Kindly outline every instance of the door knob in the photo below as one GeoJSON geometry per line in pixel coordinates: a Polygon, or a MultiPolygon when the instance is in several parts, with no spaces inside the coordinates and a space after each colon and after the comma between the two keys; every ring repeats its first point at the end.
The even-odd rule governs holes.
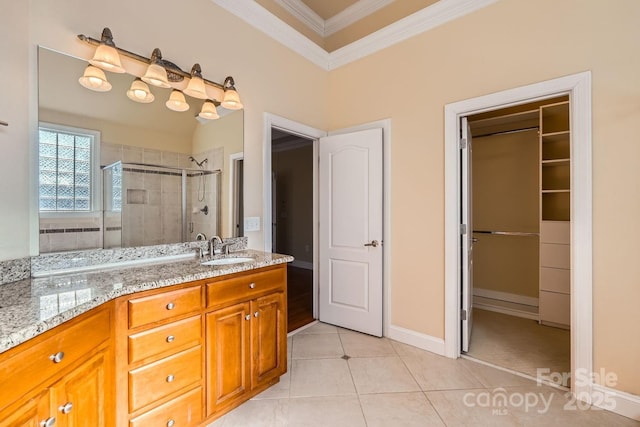
{"type": "Polygon", "coordinates": [[[373,240],[369,243],[365,243],[364,246],[367,247],[376,247],[380,244],[379,243],[377,240],[373,240]]]}

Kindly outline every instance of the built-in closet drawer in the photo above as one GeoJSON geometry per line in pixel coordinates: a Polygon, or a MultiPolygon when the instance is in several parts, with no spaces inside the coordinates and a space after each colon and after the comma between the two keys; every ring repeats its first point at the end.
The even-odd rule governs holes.
{"type": "Polygon", "coordinates": [[[545,243],[566,244],[570,244],[570,221],[542,221],[540,224],[540,242],[545,243]]]}
{"type": "Polygon", "coordinates": [[[541,243],[540,256],[540,265],[543,267],[548,267],[566,269],[570,268],[571,255],[570,254],[570,246],[565,244],[559,244],[541,243]]]}
{"type": "Polygon", "coordinates": [[[540,289],[544,291],[549,291],[563,293],[570,293],[570,270],[554,268],[542,267],[540,271],[540,289]]]}
{"type": "Polygon", "coordinates": [[[561,325],[570,325],[570,295],[568,294],[545,291],[540,291],[539,300],[540,319],[544,323],[551,323],[561,325]]]}

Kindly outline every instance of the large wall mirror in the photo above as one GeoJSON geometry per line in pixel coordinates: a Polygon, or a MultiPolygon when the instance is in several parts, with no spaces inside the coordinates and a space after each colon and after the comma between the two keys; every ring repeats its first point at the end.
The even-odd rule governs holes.
{"type": "Polygon", "coordinates": [[[187,112],[170,111],[165,105],[171,89],[151,88],[156,100],[146,104],[130,101],[126,93],[134,79],[132,75],[106,73],[112,88],[109,92],[95,92],[82,87],[78,81],[88,63],[84,61],[40,46],[38,52],[39,94],[39,180],[38,184],[40,253],[103,248],[142,246],[190,241],[212,236],[233,237],[242,236],[242,204],[243,112],[217,108],[221,117],[216,120],[205,120],[197,117],[203,101],[188,97],[190,108],[187,112]]]}

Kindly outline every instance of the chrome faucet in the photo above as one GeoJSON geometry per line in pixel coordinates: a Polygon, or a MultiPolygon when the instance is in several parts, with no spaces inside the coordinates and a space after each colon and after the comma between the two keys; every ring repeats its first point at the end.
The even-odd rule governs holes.
{"type": "Polygon", "coordinates": [[[209,241],[209,255],[212,256],[216,253],[214,247],[215,249],[215,244],[216,242],[221,245],[222,245],[222,240],[219,236],[215,235],[211,237],[211,239],[209,241]]]}

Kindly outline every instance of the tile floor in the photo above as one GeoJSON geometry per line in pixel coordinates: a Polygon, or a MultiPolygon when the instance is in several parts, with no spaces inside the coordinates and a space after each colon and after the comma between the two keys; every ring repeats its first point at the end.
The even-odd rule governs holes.
{"type": "Polygon", "coordinates": [[[566,373],[570,372],[570,330],[541,325],[537,321],[474,308],[472,333],[468,355],[474,358],[489,362],[496,365],[524,373],[536,378],[538,367],[549,368],[550,372],[557,372],[566,373]]]}
{"type": "Polygon", "coordinates": [[[595,409],[573,410],[573,403],[564,396],[564,391],[544,386],[516,375],[465,359],[453,360],[384,338],[377,338],[318,323],[289,337],[289,369],[279,383],[214,422],[210,427],[265,427],[270,426],[307,427],[325,427],[499,426],[640,426],[639,422],[605,411],[595,409]]]}

